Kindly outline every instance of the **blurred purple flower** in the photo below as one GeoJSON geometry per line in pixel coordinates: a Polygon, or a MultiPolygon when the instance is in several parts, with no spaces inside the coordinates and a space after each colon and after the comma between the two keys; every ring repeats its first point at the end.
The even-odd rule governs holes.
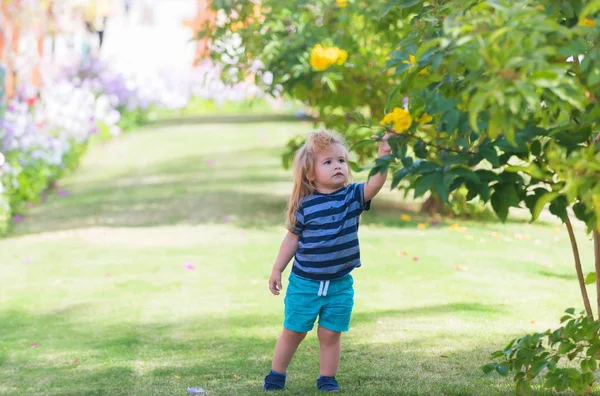
{"type": "Polygon", "coordinates": [[[66,190],[59,190],[57,194],[59,195],[57,196],[63,197],[69,195],[69,192],[66,190]]]}
{"type": "Polygon", "coordinates": [[[13,218],[13,222],[16,223],[22,222],[24,220],[24,216],[20,215],[15,215],[13,218]]]}
{"type": "Polygon", "coordinates": [[[190,271],[195,269],[195,267],[192,263],[188,262],[186,263],[185,264],[185,270],[190,271]]]}

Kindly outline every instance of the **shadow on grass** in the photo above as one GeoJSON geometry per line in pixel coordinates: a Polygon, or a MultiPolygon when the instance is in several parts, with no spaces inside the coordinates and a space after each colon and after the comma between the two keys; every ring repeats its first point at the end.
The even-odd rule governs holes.
{"type": "MultiPolygon", "coordinates": [[[[279,162],[280,148],[253,148],[230,152],[192,156],[153,163],[149,167],[126,170],[109,178],[97,180],[87,180],[83,177],[75,179],[69,187],[69,196],[58,197],[55,192],[47,202],[32,209],[24,222],[13,227],[8,237],[30,234],[93,227],[146,227],[183,224],[194,225],[228,222],[247,228],[260,228],[274,226],[284,227],[284,214],[291,183],[291,172],[283,172],[279,162]]],[[[428,222],[428,216],[414,215],[414,222],[403,222],[399,216],[406,209],[405,205],[378,201],[372,210],[361,219],[364,224],[401,228],[415,228],[420,221],[428,222]]]]}
{"type": "MultiPolygon", "coordinates": [[[[269,368],[276,337],[272,329],[280,329],[280,318],[273,315],[217,315],[188,318],[159,323],[132,320],[119,323],[98,316],[94,321],[82,320],[82,314],[92,307],[82,304],[69,309],[40,314],[18,311],[0,312],[0,331],[2,342],[10,350],[0,355],[0,383],[15,394],[35,394],[103,395],[116,394],[144,395],[151,394],[184,394],[187,386],[198,386],[207,390],[209,395],[255,395],[259,393],[264,375],[269,368]],[[32,340],[40,344],[35,350],[30,347],[32,340]]],[[[495,375],[485,376],[479,367],[489,361],[490,353],[506,340],[495,339],[488,341],[499,345],[463,346],[464,334],[454,334],[450,328],[442,340],[437,333],[413,333],[411,339],[384,343],[367,340],[352,332],[345,337],[339,380],[344,390],[360,395],[504,395],[512,393],[512,381],[495,375]],[[438,353],[435,345],[452,347],[438,353]]],[[[491,313],[486,319],[500,324],[502,320],[496,308],[474,302],[424,307],[414,309],[355,313],[353,323],[375,321],[383,316],[401,317],[408,323],[423,316],[435,315],[441,318],[446,314],[468,318],[471,311],[491,313]]],[[[313,331],[301,345],[290,367],[286,395],[317,395],[314,384],[319,368],[318,341],[313,331]]]]}
{"type": "Polygon", "coordinates": [[[573,281],[573,280],[577,280],[577,276],[575,272],[573,273],[555,273],[550,271],[544,270],[543,271],[539,271],[538,274],[542,276],[547,277],[566,280],[573,281]]]}

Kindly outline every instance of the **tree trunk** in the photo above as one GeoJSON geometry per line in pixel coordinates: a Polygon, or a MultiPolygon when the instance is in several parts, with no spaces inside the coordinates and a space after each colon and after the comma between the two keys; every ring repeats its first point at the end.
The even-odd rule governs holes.
{"type": "MultiPolygon", "coordinates": [[[[569,236],[573,252],[575,262],[575,266],[582,296],[586,312],[588,317],[593,321],[593,312],[590,303],[586,288],[585,281],[583,274],[580,257],[577,244],[571,223],[569,217],[567,217],[565,222],[569,236]]],[[[597,280],[596,284],[599,285],[600,283],[598,277],[598,257],[596,260],[596,270],[597,280]]],[[[600,299],[599,302],[600,305],[600,299]]]]}
{"type": "Polygon", "coordinates": [[[424,202],[421,207],[420,212],[422,213],[426,213],[430,215],[437,214],[442,214],[445,208],[443,203],[441,199],[435,194],[431,194],[424,202]]]}

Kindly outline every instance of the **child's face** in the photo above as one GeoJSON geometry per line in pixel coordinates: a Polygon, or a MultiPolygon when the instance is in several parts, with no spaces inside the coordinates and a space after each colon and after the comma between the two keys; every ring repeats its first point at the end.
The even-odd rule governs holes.
{"type": "Polygon", "coordinates": [[[327,193],[335,191],[342,187],[347,183],[348,175],[348,166],[346,158],[347,153],[345,148],[341,144],[336,143],[321,151],[316,154],[314,170],[315,184],[318,191],[323,193],[327,193]]]}

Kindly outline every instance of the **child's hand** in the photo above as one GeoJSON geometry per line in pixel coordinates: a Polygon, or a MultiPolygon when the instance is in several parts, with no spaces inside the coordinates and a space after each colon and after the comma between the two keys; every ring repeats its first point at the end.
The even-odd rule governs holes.
{"type": "Polygon", "coordinates": [[[273,295],[279,295],[282,289],[281,276],[281,272],[277,270],[273,270],[270,277],[269,282],[269,289],[273,295]]]}
{"type": "MultiPolygon", "coordinates": [[[[380,157],[391,153],[391,148],[388,142],[389,137],[394,135],[395,134],[391,132],[387,132],[384,136],[378,143],[378,157],[380,157]]],[[[376,139],[379,137],[376,135],[371,136],[372,139],[376,139]]]]}

